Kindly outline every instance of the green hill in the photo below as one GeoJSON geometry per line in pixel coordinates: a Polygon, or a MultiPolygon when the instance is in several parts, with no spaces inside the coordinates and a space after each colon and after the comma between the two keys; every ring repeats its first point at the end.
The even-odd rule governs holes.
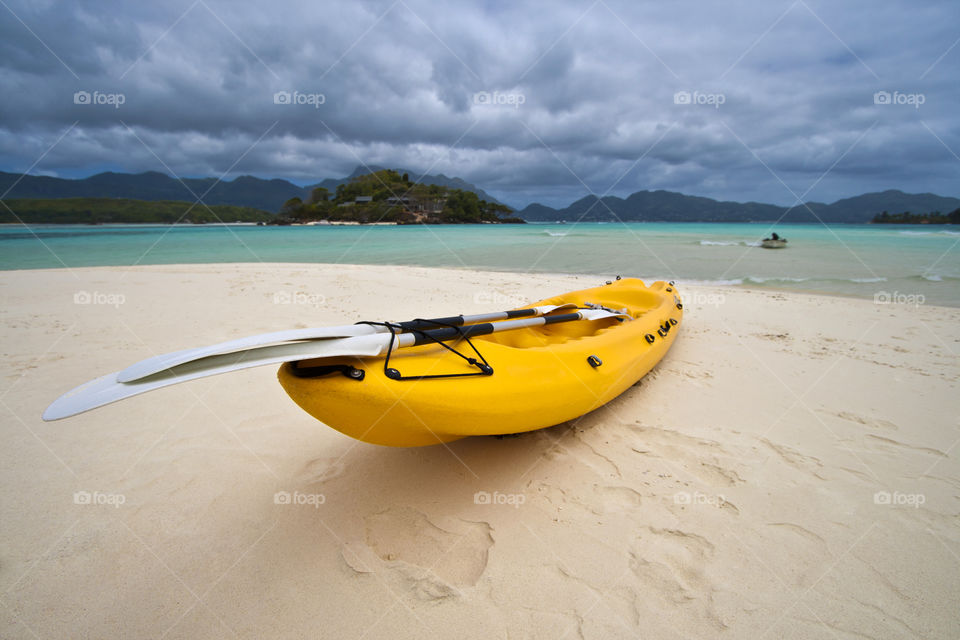
{"type": "MultiPolygon", "coordinates": [[[[393,171],[402,174],[407,174],[421,183],[429,185],[434,185],[473,192],[482,200],[499,204],[504,204],[475,185],[469,183],[460,178],[450,178],[442,174],[431,175],[427,174],[422,176],[413,171],[399,168],[393,171]]],[[[328,178],[316,184],[305,187],[308,193],[317,187],[325,187],[333,193],[339,185],[348,183],[353,179],[361,176],[386,170],[386,167],[372,165],[370,166],[357,166],[350,175],[339,179],[328,178]]]]}
{"type": "Polygon", "coordinates": [[[729,202],[659,190],[636,192],[626,198],[608,196],[601,199],[594,195],[587,196],[562,209],[557,209],[534,203],[517,214],[528,221],[603,221],[734,222],[765,221],[781,220],[786,223],[813,223],[818,222],[865,223],[882,210],[949,211],[960,206],[960,199],[929,194],[909,194],[896,190],[865,194],[840,200],[830,204],[811,202],[789,208],[770,204],[751,202],[729,202]]]}
{"type": "MultiPolygon", "coordinates": [[[[312,186],[302,187],[283,179],[264,179],[246,175],[230,180],[218,180],[211,177],[178,179],[159,172],[151,171],[137,174],[106,172],[79,179],[17,174],[0,171],[0,192],[13,199],[116,198],[155,201],[194,201],[200,196],[206,204],[229,205],[274,211],[289,199],[296,197],[306,200],[315,187],[327,187],[332,193],[339,185],[370,172],[358,166],[351,175],[340,179],[329,178],[312,186]]],[[[492,202],[498,202],[477,187],[458,178],[449,178],[441,174],[416,176],[423,183],[456,188],[477,193],[480,199],[492,202]]]]}
{"type": "Polygon", "coordinates": [[[292,198],[284,204],[273,224],[290,224],[316,221],[368,223],[425,224],[488,223],[524,223],[520,218],[500,217],[512,211],[505,205],[481,199],[475,192],[437,185],[413,183],[406,173],[401,175],[398,171],[385,169],[372,173],[355,176],[347,182],[338,184],[333,193],[326,187],[315,187],[305,202],[300,198],[292,198]]]}
{"type": "Polygon", "coordinates": [[[25,222],[31,223],[84,224],[124,223],[143,223],[166,224],[174,223],[267,222],[275,218],[270,212],[252,208],[227,205],[206,206],[182,201],[149,201],[129,199],[99,198],[60,198],[56,199],[13,199],[4,201],[8,208],[0,206],[0,222],[7,223],[25,222]]]}

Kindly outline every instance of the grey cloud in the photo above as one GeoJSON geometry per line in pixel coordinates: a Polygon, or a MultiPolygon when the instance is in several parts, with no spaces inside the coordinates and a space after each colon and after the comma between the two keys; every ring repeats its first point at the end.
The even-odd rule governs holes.
{"type": "Polygon", "coordinates": [[[5,170],[27,170],[75,121],[76,126],[34,170],[79,177],[102,169],[172,171],[180,175],[252,174],[308,182],[349,172],[360,162],[458,175],[517,205],[533,200],[562,205],[591,189],[601,194],[625,174],[612,193],[661,188],[726,199],[753,199],[787,203],[820,180],[808,197],[826,201],[888,187],[956,195],[960,128],[956,114],[960,45],[952,50],[960,8],[955,2],[905,3],[732,2],[723,4],[554,3],[535,7],[514,3],[345,2],[272,4],[208,0],[174,5],[109,2],[66,4],[11,2],[9,6],[64,64],[16,19],[0,19],[0,75],[6,99],[0,102],[0,162],[5,170]],[[923,94],[923,106],[873,104],[876,91],[923,94]],[[73,103],[76,91],[123,94],[122,106],[73,103]],[[324,94],[323,105],[273,103],[277,91],[324,94]],[[677,92],[724,99],[722,104],[675,104],[677,92]],[[477,92],[500,96],[504,104],[477,103],[477,92]]]}

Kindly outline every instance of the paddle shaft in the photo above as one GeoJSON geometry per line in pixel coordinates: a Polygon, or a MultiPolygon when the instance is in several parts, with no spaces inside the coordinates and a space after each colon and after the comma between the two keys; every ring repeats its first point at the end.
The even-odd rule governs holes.
{"type": "Polygon", "coordinates": [[[620,317],[618,314],[604,310],[588,309],[575,313],[514,319],[493,323],[485,323],[458,328],[449,327],[394,335],[376,334],[326,340],[308,341],[263,346],[240,352],[213,355],[188,362],[164,370],[149,378],[128,382],[119,380],[116,373],[107,375],[80,386],[64,394],[48,407],[43,416],[44,420],[57,420],[142,393],[190,380],[264,365],[303,360],[339,357],[372,357],[382,355],[393,349],[430,343],[436,340],[454,340],[464,335],[476,336],[530,327],[580,320],[595,320],[620,317]]]}
{"type": "Polygon", "coordinates": [[[477,323],[520,318],[532,317],[540,315],[540,309],[536,308],[493,312],[484,314],[462,315],[429,319],[422,319],[393,323],[405,332],[417,330],[433,330],[438,329],[438,325],[449,325],[458,327],[477,323]]]}
{"type": "Polygon", "coordinates": [[[462,337],[468,338],[501,332],[537,326],[542,326],[585,319],[611,317],[615,316],[606,312],[597,313],[587,309],[585,312],[580,312],[503,321],[495,323],[481,323],[458,327],[449,327],[403,334],[396,337],[395,349],[452,340],[462,337]]]}
{"type": "MultiPolygon", "coordinates": [[[[339,327],[297,329],[256,335],[198,348],[187,349],[155,356],[136,363],[119,372],[117,378],[118,382],[132,382],[181,365],[193,361],[219,354],[251,350],[265,346],[300,341],[309,341],[344,338],[365,335],[389,333],[390,329],[383,323],[367,324],[360,323],[339,327]]],[[[575,307],[572,303],[558,305],[545,305],[525,309],[428,319],[420,319],[390,324],[400,332],[436,329],[442,325],[461,326],[474,323],[545,315],[559,309],[575,307]]]]}

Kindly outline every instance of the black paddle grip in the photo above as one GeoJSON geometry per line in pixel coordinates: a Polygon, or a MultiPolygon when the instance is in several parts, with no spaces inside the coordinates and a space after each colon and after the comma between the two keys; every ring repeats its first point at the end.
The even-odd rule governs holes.
{"type": "Polygon", "coordinates": [[[544,324],[547,325],[557,323],[579,320],[581,317],[579,313],[571,313],[567,314],[563,314],[551,316],[544,316],[544,324]]]}
{"type": "MultiPolygon", "coordinates": [[[[486,335],[495,332],[497,326],[493,323],[482,323],[460,327],[453,327],[429,330],[415,333],[414,345],[420,345],[440,341],[444,341],[456,339],[462,336],[467,337],[486,335]]],[[[543,325],[579,320],[581,317],[579,313],[572,313],[552,316],[543,316],[543,325]]]]}
{"type": "MultiPolygon", "coordinates": [[[[403,331],[407,332],[415,330],[435,330],[441,328],[442,325],[458,326],[463,326],[464,322],[464,317],[460,315],[458,316],[445,317],[430,319],[418,319],[396,323],[403,331]]],[[[521,309],[503,312],[505,318],[510,319],[528,317],[537,315],[536,309],[521,309]]]]}
{"type": "Polygon", "coordinates": [[[413,320],[396,323],[401,327],[403,331],[407,332],[415,330],[427,330],[438,329],[438,325],[444,325],[461,326],[463,323],[463,316],[454,316],[450,317],[444,317],[426,320],[413,320]]]}
{"type": "Polygon", "coordinates": [[[433,343],[439,341],[447,341],[456,339],[462,336],[468,337],[472,337],[480,335],[486,335],[494,332],[494,325],[491,323],[483,323],[461,327],[450,327],[415,333],[415,338],[414,345],[420,345],[433,343]]]}

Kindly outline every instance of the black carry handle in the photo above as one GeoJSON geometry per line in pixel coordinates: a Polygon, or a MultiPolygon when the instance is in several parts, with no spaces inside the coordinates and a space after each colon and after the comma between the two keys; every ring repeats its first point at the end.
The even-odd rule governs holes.
{"type": "MultiPolygon", "coordinates": [[[[459,327],[464,325],[464,315],[445,317],[430,319],[417,319],[408,321],[393,323],[405,332],[420,330],[436,330],[438,325],[443,325],[459,327]]],[[[537,309],[518,309],[503,312],[503,319],[510,319],[537,316],[537,309]]]]}
{"type": "MultiPolygon", "coordinates": [[[[460,327],[452,327],[416,332],[414,345],[420,345],[443,341],[453,340],[462,337],[466,338],[491,334],[497,330],[497,326],[493,323],[482,323],[460,327]]],[[[545,325],[582,319],[580,313],[572,313],[552,316],[542,316],[545,325]]]]}

